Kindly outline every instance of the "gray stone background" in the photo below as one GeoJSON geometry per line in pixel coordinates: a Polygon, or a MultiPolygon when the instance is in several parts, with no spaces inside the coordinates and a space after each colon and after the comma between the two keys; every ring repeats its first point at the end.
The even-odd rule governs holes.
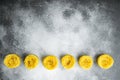
{"type": "Polygon", "coordinates": [[[119,80],[120,78],[120,22],[120,1],[118,0],[0,0],[0,80],[56,80],[110,80],[119,80]],[[43,68],[42,64],[40,63],[39,67],[34,70],[30,71],[26,70],[23,64],[23,62],[20,67],[19,67],[15,69],[9,69],[4,66],[3,62],[4,56],[10,53],[18,53],[23,59],[27,53],[31,52],[29,53],[36,53],[42,60],[42,57],[49,54],[50,53],[59,57],[67,52],[71,53],[73,55],[77,58],[84,53],[93,56],[94,60],[96,59],[96,56],[104,52],[109,54],[112,55],[115,61],[113,67],[108,70],[103,70],[100,68],[95,64],[93,66],[91,70],[87,71],[82,69],[76,64],[74,68],[70,70],[67,70],[63,69],[61,65],[59,65],[58,69],[53,71],[47,71],[47,70],[43,68]]]}

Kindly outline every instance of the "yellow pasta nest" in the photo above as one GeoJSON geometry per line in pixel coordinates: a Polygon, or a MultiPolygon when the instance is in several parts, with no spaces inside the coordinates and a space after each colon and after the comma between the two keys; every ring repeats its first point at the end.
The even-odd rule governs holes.
{"type": "Polygon", "coordinates": [[[80,57],[79,60],[79,64],[83,69],[87,70],[91,68],[93,64],[93,60],[92,57],[85,55],[84,55],[80,57]]]}
{"type": "Polygon", "coordinates": [[[18,55],[14,54],[7,54],[9,55],[5,56],[4,63],[4,65],[8,67],[9,68],[15,68],[19,66],[21,62],[20,57],[18,55]]]}
{"type": "Polygon", "coordinates": [[[108,68],[112,67],[113,63],[114,65],[114,60],[110,55],[106,54],[103,54],[99,56],[97,60],[98,65],[102,68],[105,69],[110,69],[108,68]]]}
{"type": "Polygon", "coordinates": [[[47,70],[52,70],[56,68],[58,65],[58,60],[56,56],[49,55],[51,56],[46,56],[43,60],[43,64],[45,68],[49,69],[47,70]]]}
{"type": "Polygon", "coordinates": [[[39,63],[39,59],[36,55],[30,54],[25,58],[24,63],[26,68],[29,69],[34,69],[36,66],[37,68],[37,66],[39,63]]]}
{"type": "Polygon", "coordinates": [[[75,59],[72,55],[66,54],[68,55],[63,56],[61,59],[62,66],[66,69],[69,69],[73,67],[75,63],[75,59]]]}

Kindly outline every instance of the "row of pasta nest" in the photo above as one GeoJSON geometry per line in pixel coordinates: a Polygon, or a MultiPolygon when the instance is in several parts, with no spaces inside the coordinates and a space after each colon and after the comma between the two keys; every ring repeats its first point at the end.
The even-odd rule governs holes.
{"type": "MultiPolygon", "coordinates": [[[[98,56],[96,61],[99,67],[101,67],[103,69],[107,69],[111,68],[114,63],[114,60],[112,56],[108,54],[102,54],[98,56]]],[[[6,67],[11,68],[18,68],[16,67],[20,66],[21,62],[21,57],[19,55],[12,53],[14,54],[10,54],[6,55],[3,62],[6,67]]],[[[44,59],[42,61],[43,66],[47,69],[49,70],[53,70],[53,69],[57,68],[58,64],[58,62],[59,62],[57,57],[53,55],[51,55],[44,57],[44,59]]],[[[37,56],[33,54],[30,54],[26,56],[24,60],[24,64],[27,69],[32,69],[36,68],[39,63],[40,59],[39,61],[39,57],[37,57],[37,56]]],[[[78,63],[80,67],[86,70],[89,70],[92,66],[94,62],[92,57],[88,55],[82,55],[84,56],[80,56],[78,60],[78,63]]],[[[62,66],[66,69],[70,69],[73,68],[76,62],[76,60],[72,55],[68,54],[67,54],[63,56],[60,61],[62,66]]]]}

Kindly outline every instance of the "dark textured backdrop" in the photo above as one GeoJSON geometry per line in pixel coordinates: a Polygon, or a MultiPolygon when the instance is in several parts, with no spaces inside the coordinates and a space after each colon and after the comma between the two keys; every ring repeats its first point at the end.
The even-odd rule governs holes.
{"type": "Polygon", "coordinates": [[[36,80],[34,79],[41,80],[45,79],[48,80],[62,80],[88,80],[86,79],[95,80],[119,80],[120,78],[119,73],[120,75],[120,1],[118,0],[0,0],[0,80],[36,80]],[[114,57],[115,61],[115,63],[111,69],[107,70],[103,70],[101,69],[96,65],[89,71],[84,71],[86,70],[79,69],[76,67],[71,71],[66,71],[59,66],[60,70],[57,71],[52,73],[52,71],[50,72],[45,71],[44,68],[39,69],[39,68],[32,72],[27,71],[24,69],[23,63],[20,68],[12,69],[7,69],[3,64],[3,60],[5,55],[9,53],[15,52],[19,54],[23,59],[25,54],[26,53],[30,52],[37,53],[37,51],[41,53],[35,54],[41,57],[53,52],[54,55],[59,56],[63,54],[63,53],[68,52],[72,53],[76,52],[76,54],[72,54],[77,57],[83,53],[81,52],[87,53],[91,52],[92,53],[90,55],[94,57],[101,53],[101,52],[105,52],[110,54],[114,57]],[[59,53],[60,54],[54,54],[54,50],[59,53]],[[78,50],[79,46],[81,49],[78,50]],[[28,40],[32,39],[30,42],[28,40]],[[40,41],[41,43],[37,45],[40,41]],[[82,34],[83,32],[83,36],[81,36],[82,34]],[[84,47],[84,45],[86,46],[88,47],[84,47]],[[93,51],[94,54],[92,54],[93,51]],[[65,8],[68,7],[67,9],[65,8]],[[62,19],[61,17],[62,14],[62,19]],[[29,34],[31,35],[26,35],[29,34]],[[40,37],[42,38],[37,38],[40,37]],[[51,43],[53,44],[48,44],[51,43]],[[52,48],[55,47],[57,48],[52,48]]]}

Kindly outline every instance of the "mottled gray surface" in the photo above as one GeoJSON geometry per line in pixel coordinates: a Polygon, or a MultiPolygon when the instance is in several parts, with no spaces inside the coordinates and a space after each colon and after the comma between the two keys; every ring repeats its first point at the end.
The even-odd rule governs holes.
{"type": "Polygon", "coordinates": [[[0,80],[56,80],[110,80],[119,80],[120,78],[119,73],[120,75],[120,1],[114,0],[90,0],[92,1],[86,0],[0,0],[0,80]],[[97,55],[98,55],[104,52],[109,54],[112,55],[115,61],[113,67],[108,70],[103,70],[96,65],[96,63],[94,64],[92,69],[88,71],[86,71],[82,69],[76,64],[74,68],[71,70],[65,71],[67,70],[63,69],[61,65],[59,65],[58,69],[54,71],[49,71],[45,70],[40,62],[40,65],[34,70],[30,71],[26,70],[23,64],[23,62],[20,67],[19,67],[15,69],[10,69],[6,68],[3,64],[3,60],[5,55],[11,53],[18,53],[23,59],[25,55],[26,54],[30,52],[30,53],[34,53],[37,55],[41,58],[46,55],[51,54],[58,56],[60,59],[60,56],[66,53],[70,53],[76,57],[74,58],[77,58],[81,55],[85,53],[91,55],[94,59],[95,60],[97,55]]]}

